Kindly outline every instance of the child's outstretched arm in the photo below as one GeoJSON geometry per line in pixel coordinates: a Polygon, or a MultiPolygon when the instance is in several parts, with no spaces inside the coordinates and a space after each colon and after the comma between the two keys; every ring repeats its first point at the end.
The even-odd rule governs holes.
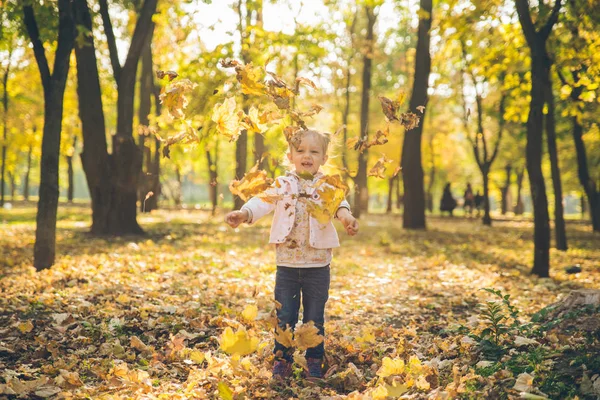
{"type": "Polygon", "coordinates": [[[348,208],[342,207],[337,210],[336,216],[342,223],[347,233],[351,236],[357,235],[359,228],[358,221],[354,218],[348,208]]]}
{"type": "Polygon", "coordinates": [[[236,211],[233,211],[228,213],[225,217],[225,222],[231,226],[233,228],[235,228],[240,225],[240,224],[248,221],[250,216],[248,210],[244,209],[236,211]]]}

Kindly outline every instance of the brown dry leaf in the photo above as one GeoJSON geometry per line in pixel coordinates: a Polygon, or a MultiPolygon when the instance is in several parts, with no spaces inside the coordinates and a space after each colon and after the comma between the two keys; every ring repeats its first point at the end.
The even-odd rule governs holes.
{"type": "Polygon", "coordinates": [[[370,170],[367,175],[379,178],[384,179],[386,178],[384,174],[387,168],[387,164],[388,164],[394,161],[390,159],[389,159],[383,154],[382,153],[382,157],[379,158],[376,163],[370,170]]]}
{"type": "Polygon", "coordinates": [[[414,113],[411,112],[401,113],[399,120],[406,130],[410,130],[415,128],[419,125],[420,119],[421,118],[414,113]]]}
{"type": "Polygon", "coordinates": [[[184,110],[188,104],[188,100],[186,96],[187,93],[192,91],[198,84],[193,83],[188,79],[183,79],[170,84],[165,88],[164,92],[159,95],[160,101],[166,108],[168,112],[172,117],[181,119],[185,117],[184,110]]]}
{"type": "Polygon", "coordinates": [[[259,165],[258,163],[240,180],[234,180],[230,183],[229,188],[232,194],[240,197],[243,201],[247,201],[249,198],[260,194],[267,190],[273,183],[273,179],[268,177],[266,171],[257,169],[259,165]]]}
{"type": "Polygon", "coordinates": [[[294,344],[297,349],[302,351],[316,346],[323,342],[324,338],[322,335],[319,335],[317,327],[314,324],[312,320],[307,323],[302,325],[295,330],[294,335],[294,344]]]}
{"type": "Polygon", "coordinates": [[[397,116],[398,111],[400,106],[400,102],[391,100],[383,96],[378,96],[384,113],[386,117],[389,121],[400,120],[397,116]]]}
{"type": "Polygon", "coordinates": [[[130,339],[130,346],[133,348],[142,352],[145,352],[149,350],[147,345],[143,343],[143,341],[136,336],[132,336],[130,339]]]}
{"type": "Polygon", "coordinates": [[[178,77],[178,74],[174,71],[164,71],[160,70],[156,72],[156,75],[158,79],[162,79],[166,77],[168,78],[169,82],[178,77]]]}
{"type": "Polygon", "coordinates": [[[302,77],[298,77],[300,78],[296,78],[296,80],[297,84],[301,84],[316,90],[317,88],[316,84],[312,81],[309,79],[302,77]]]}

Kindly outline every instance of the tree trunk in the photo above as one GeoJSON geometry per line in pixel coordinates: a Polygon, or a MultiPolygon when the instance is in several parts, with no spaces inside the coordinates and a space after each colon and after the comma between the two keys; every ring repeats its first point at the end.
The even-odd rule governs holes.
{"type": "Polygon", "coordinates": [[[517,171],[516,175],[517,191],[517,200],[515,205],[514,210],[515,215],[522,215],[524,212],[524,207],[522,195],[523,180],[525,172],[525,167],[523,167],[517,171]]]}
{"type": "Polygon", "coordinates": [[[4,205],[5,199],[5,182],[6,160],[8,132],[7,124],[8,120],[8,90],[7,92],[8,79],[10,71],[12,55],[12,47],[11,45],[8,55],[8,64],[4,72],[3,81],[3,97],[2,101],[3,107],[3,135],[1,163],[0,186],[0,207],[4,205]]]}
{"type": "MultiPolygon", "coordinates": [[[[376,19],[373,7],[369,6],[365,6],[365,10],[367,18],[367,31],[366,36],[367,50],[363,57],[362,87],[361,98],[360,131],[360,139],[368,140],[369,109],[372,71],[372,62],[374,43],[374,26],[376,19]]],[[[356,176],[354,179],[355,185],[355,203],[353,209],[354,214],[358,219],[362,212],[368,213],[369,196],[368,187],[367,173],[368,149],[366,149],[358,155],[358,168],[356,176]]]]}
{"type": "Polygon", "coordinates": [[[391,213],[392,211],[393,201],[393,197],[394,185],[396,177],[393,177],[388,179],[388,193],[387,200],[386,213],[391,213]]]}
{"type": "Polygon", "coordinates": [[[483,185],[483,197],[484,213],[482,221],[484,225],[488,226],[492,226],[492,220],[490,214],[489,190],[489,168],[485,167],[482,171],[483,185]]]}
{"type": "Polygon", "coordinates": [[[206,150],[206,154],[209,174],[209,196],[211,201],[212,207],[211,213],[214,217],[218,203],[218,172],[217,168],[218,158],[218,142],[217,145],[214,160],[211,155],[210,150],[206,150]]]}
{"type": "MultiPolygon", "coordinates": [[[[592,226],[594,232],[600,232],[600,195],[594,181],[590,175],[587,162],[587,156],[584,142],[582,137],[583,135],[583,126],[577,121],[577,117],[573,117],[573,135],[577,156],[579,181],[584,189],[588,201],[592,226]]],[[[582,212],[584,211],[584,207],[582,207],[582,212]]]]}
{"type": "Polygon", "coordinates": [[[39,38],[39,32],[32,6],[27,5],[23,7],[25,25],[33,46],[35,58],[40,72],[44,93],[44,122],[40,171],[40,178],[39,199],[36,220],[36,237],[34,247],[34,266],[38,271],[52,266],[55,260],[56,244],[56,222],[59,192],[59,171],[60,141],[64,94],[68,74],[70,54],[73,48],[75,36],[75,27],[73,19],[71,2],[67,0],[58,0],[59,16],[58,38],[56,52],[54,56],[54,67],[51,75],[42,42],[39,38]]]}
{"type": "MultiPolygon", "coordinates": [[[[75,46],[75,53],[77,64],[77,88],[79,103],[79,114],[82,128],[83,148],[80,157],[91,199],[92,215],[92,221],[91,232],[95,234],[109,234],[108,221],[108,213],[112,207],[112,157],[108,154],[106,138],[106,131],[97,63],[93,35],[85,37],[86,43],[81,46],[75,46]]],[[[86,1],[75,1],[74,8],[76,23],[83,26],[90,31],[92,30],[92,22],[88,6],[86,1]]]]}
{"type": "Polygon", "coordinates": [[[560,170],[557,152],[555,124],[555,119],[554,114],[555,110],[554,99],[552,91],[552,82],[548,71],[546,86],[546,100],[548,107],[548,112],[546,115],[546,120],[547,144],[551,167],[555,204],[555,231],[556,249],[566,251],[568,247],[567,244],[566,230],[564,216],[563,197],[560,170]]]}
{"type": "Polygon", "coordinates": [[[139,234],[144,233],[136,219],[137,206],[136,206],[139,177],[142,166],[142,155],[133,138],[133,123],[135,86],[138,62],[144,47],[154,26],[152,17],[156,10],[157,0],[145,0],[139,15],[124,66],[120,66],[106,0],[100,0],[100,10],[104,23],[104,30],[107,36],[114,76],[117,83],[117,130],[112,141],[112,188],[110,201],[111,207],[108,211],[107,222],[107,233],[116,235],[127,234],[139,234]]]}
{"type": "MultiPolygon", "coordinates": [[[[31,143],[29,143],[28,148],[27,163],[26,172],[24,177],[23,194],[24,201],[28,201],[29,199],[30,183],[30,176],[32,160],[32,155],[33,147],[31,143]]],[[[35,129],[34,127],[34,131],[35,133],[35,129]]]]}
{"type": "MultiPolygon", "coordinates": [[[[429,173],[429,180],[427,188],[426,197],[426,207],[429,212],[433,212],[433,188],[435,181],[435,175],[436,171],[435,166],[433,140],[434,135],[430,135],[429,140],[429,148],[431,156],[431,163],[429,173]]],[[[432,115],[430,114],[430,120],[432,115]]]]}
{"type": "MultiPolygon", "coordinates": [[[[153,29],[149,38],[145,44],[140,58],[141,70],[139,82],[139,98],[138,119],[140,126],[147,127],[149,124],[149,116],[151,112],[152,99],[154,88],[151,44],[153,32],[153,29]]],[[[153,163],[151,149],[145,145],[146,137],[145,132],[139,132],[138,141],[138,145],[142,159],[142,165],[146,165],[140,172],[138,192],[138,199],[140,202],[140,212],[150,212],[154,209],[152,200],[155,194],[146,199],[147,194],[152,191],[152,167],[153,163]]]]}
{"type": "MultiPolygon", "coordinates": [[[[425,211],[424,175],[422,165],[421,141],[423,129],[422,122],[414,129],[405,133],[402,154],[402,168],[404,187],[404,203],[403,224],[404,228],[413,229],[426,229],[425,211]]],[[[428,98],[427,94],[429,74],[431,69],[430,42],[430,32],[432,20],[432,0],[420,0],[420,13],[417,46],[415,58],[415,70],[414,83],[409,106],[410,111],[417,113],[417,107],[426,105],[428,98]]],[[[423,113],[421,120],[426,119],[423,113]]],[[[424,113],[428,111],[426,107],[424,113]]]]}
{"type": "Polygon", "coordinates": [[[67,158],[66,159],[68,170],[68,180],[67,199],[69,203],[73,203],[74,187],[74,177],[73,164],[72,159],[73,161],[73,155],[69,155],[65,157],[67,158]]]}
{"type": "Polygon", "coordinates": [[[505,215],[508,210],[510,201],[509,195],[510,193],[510,189],[511,177],[512,167],[509,163],[505,166],[506,178],[505,184],[501,191],[502,196],[501,203],[501,215],[505,215]]]}
{"type": "Polygon", "coordinates": [[[11,195],[11,201],[14,202],[16,201],[16,180],[15,175],[13,172],[9,172],[8,174],[10,183],[11,191],[10,189],[11,195]]]}
{"type": "Polygon", "coordinates": [[[534,260],[532,273],[541,277],[549,277],[549,258],[550,236],[548,205],[544,179],[541,166],[542,160],[543,126],[543,108],[545,101],[545,91],[546,83],[549,79],[550,67],[551,63],[546,50],[546,42],[554,24],[556,23],[561,5],[561,0],[556,0],[552,14],[542,28],[538,32],[532,21],[527,0],[515,0],[518,16],[530,50],[532,83],[530,105],[527,123],[526,163],[529,179],[534,212],[534,260]]]}
{"type": "Polygon", "coordinates": [[[180,167],[177,165],[175,169],[177,186],[177,189],[173,196],[173,199],[177,208],[181,207],[182,201],[182,178],[181,174],[180,167]]]}

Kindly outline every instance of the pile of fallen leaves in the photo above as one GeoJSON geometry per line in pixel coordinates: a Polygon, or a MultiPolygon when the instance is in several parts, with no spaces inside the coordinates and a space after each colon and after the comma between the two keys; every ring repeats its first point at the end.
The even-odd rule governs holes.
{"type": "Polygon", "coordinates": [[[600,376],[598,310],[594,305],[572,307],[552,306],[573,290],[600,287],[598,240],[586,225],[572,224],[567,227],[573,247],[567,252],[552,252],[553,279],[538,279],[527,274],[526,262],[531,259],[530,222],[497,222],[492,230],[473,220],[430,220],[428,233],[400,230],[399,216],[368,216],[356,238],[342,237],[342,247],[335,251],[330,294],[326,315],[326,375],[322,383],[310,384],[302,378],[305,362],[301,350],[295,353],[294,377],[284,385],[271,383],[273,336],[302,350],[322,340],[310,324],[291,330],[273,330],[274,253],[265,249],[268,221],[233,231],[205,212],[159,212],[139,218],[149,235],[142,238],[94,238],[85,233],[89,211],[61,210],[58,233],[58,257],[55,267],[36,273],[31,266],[34,209],[15,209],[0,213],[0,274],[0,398],[219,398],[223,399],[294,398],[352,399],[418,398],[594,398],[600,394],[600,376]],[[567,275],[565,268],[577,263],[583,272],[567,275]]]}

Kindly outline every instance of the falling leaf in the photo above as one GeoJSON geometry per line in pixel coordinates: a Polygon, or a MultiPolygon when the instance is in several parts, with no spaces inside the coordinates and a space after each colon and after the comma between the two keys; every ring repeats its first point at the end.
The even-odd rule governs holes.
{"type": "Polygon", "coordinates": [[[343,131],[346,127],[346,125],[342,125],[334,132],[333,136],[336,136],[343,131]]]}
{"type": "Polygon", "coordinates": [[[332,220],[339,206],[344,199],[348,188],[340,175],[324,175],[313,184],[314,190],[312,197],[306,199],[308,213],[320,223],[325,224],[332,220]]]}
{"type": "Polygon", "coordinates": [[[394,161],[390,159],[389,159],[383,154],[382,153],[382,157],[379,158],[376,163],[370,170],[367,175],[370,176],[376,177],[381,179],[385,179],[386,178],[384,174],[387,168],[387,164],[389,164],[394,161]]]}
{"type": "Polygon", "coordinates": [[[241,115],[240,116],[241,125],[246,129],[251,132],[262,134],[268,129],[268,123],[262,123],[260,118],[258,109],[256,107],[252,106],[249,110],[247,115],[244,114],[243,111],[240,111],[241,115]]]}
{"type": "Polygon", "coordinates": [[[402,167],[401,166],[397,166],[394,171],[392,176],[395,177],[399,174],[398,173],[402,170],[402,167]]]}
{"type": "Polygon", "coordinates": [[[222,103],[216,103],[213,109],[212,119],[216,124],[216,128],[219,133],[227,137],[231,141],[236,141],[241,132],[240,119],[236,111],[236,102],[234,97],[230,97],[222,103]]]}
{"type": "Polygon", "coordinates": [[[425,106],[421,105],[422,106],[417,106],[416,109],[423,114],[425,109],[425,106]]]}
{"type": "Polygon", "coordinates": [[[307,323],[303,324],[295,330],[294,335],[294,343],[296,348],[302,351],[316,346],[323,342],[324,337],[318,333],[318,329],[314,324],[312,320],[307,323]]]}
{"type": "Polygon", "coordinates": [[[254,337],[247,332],[245,328],[239,328],[237,332],[234,333],[230,327],[226,327],[219,339],[220,346],[223,351],[229,354],[238,354],[242,356],[253,353],[258,348],[258,338],[254,337]]]}
{"type": "Polygon", "coordinates": [[[145,200],[146,200],[153,196],[154,194],[154,192],[150,191],[146,194],[144,201],[145,200]]]}
{"type": "Polygon", "coordinates": [[[166,77],[168,78],[169,82],[178,77],[178,74],[174,71],[164,71],[160,70],[156,72],[156,74],[158,79],[162,79],[166,77]]]}
{"type": "Polygon", "coordinates": [[[166,108],[168,112],[172,117],[181,119],[185,117],[183,110],[188,106],[188,102],[186,94],[191,91],[198,85],[187,79],[183,79],[170,84],[166,87],[164,92],[159,95],[160,101],[166,108]]]}
{"type": "Polygon", "coordinates": [[[232,194],[240,197],[243,201],[247,201],[251,197],[255,196],[264,192],[272,185],[273,179],[268,177],[266,171],[257,169],[259,165],[258,163],[240,180],[234,180],[230,183],[229,188],[232,194]]]}
{"type": "Polygon", "coordinates": [[[399,120],[406,130],[410,130],[415,128],[419,125],[420,119],[421,118],[414,113],[411,112],[401,113],[399,120]]]}
{"type": "Polygon", "coordinates": [[[385,116],[390,121],[398,120],[397,114],[400,106],[400,102],[391,100],[383,96],[378,96],[385,116]]]}
{"type": "Polygon", "coordinates": [[[240,83],[242,87],[242,93],[249,95],[263,95],[265,92],[265,85],[261,82],[264,78],[264,71],[263,67],[257,66],[253,66],[252,63],[249,63],[242,68],[236,68],[237,78],[240,83]]]}
{"type": "Polygon", "coordinates": [[[294,346],[293,336],[293,332],[291,328],[289,328],[289,327],[285,329],[278,326],[276,326],[275,331],[275,340],[284,346],[289,348],[294,346]]]}
{"type": "Polygon", "coordinates": [[[316,90],[317,88],[316,84],[314,82],[309,79],[303,77],[299,77],[295,79],[298,84],[301,84],[316,90]]]}

